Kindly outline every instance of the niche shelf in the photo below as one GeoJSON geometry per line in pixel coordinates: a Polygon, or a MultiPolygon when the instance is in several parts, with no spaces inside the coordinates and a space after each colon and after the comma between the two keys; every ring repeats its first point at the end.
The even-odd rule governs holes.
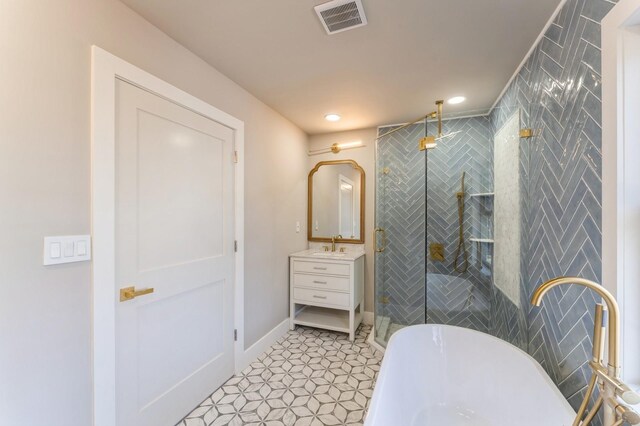
{"type": "Polygon", "coordinates": [[[480,238],[471,237],[469,240],[472,242],[483,243],[487,243],[491,244],[494,243],[494,239],[480,238]]]}
{"type": "Polygon", "coordinates": [[[488,193],[478,193],[470,194],[471,197],[490,197],[496,195],[492,192],[488,193]]]}

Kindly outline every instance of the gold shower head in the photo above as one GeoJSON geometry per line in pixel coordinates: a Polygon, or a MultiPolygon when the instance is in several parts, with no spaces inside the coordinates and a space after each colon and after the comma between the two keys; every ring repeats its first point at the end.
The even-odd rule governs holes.
{"type": "Polygon", "coordinates": [[[424,150],[436,148],[437,144],[436,143],[436,138],[433,136],[426,136],[421,139],[419,145],[419,150],[422,151],[424,150]]]}
{"type": "MultiPolygon", "coordinates": [[[[443,108],[444,100],[437,100],[436,102],[437,110],[430,113],[426,116],[426,119],[436,119],[437,117],[438,123],[438,132],[437,136],[426,136],[421,139],[419,145],[419,150],[423,151],[424,150],[436,148],[437,144],[437,140],[441,139],[443,137],[442,130],[442,120],[443,108]]],[[[425,121],[425,127],[426,125],[426,120],[425,121]]]]}

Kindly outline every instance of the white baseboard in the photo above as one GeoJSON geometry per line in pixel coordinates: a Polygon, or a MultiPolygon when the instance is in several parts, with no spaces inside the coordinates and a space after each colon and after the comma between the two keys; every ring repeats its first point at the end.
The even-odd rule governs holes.
{"type": "Polygon", "coordinates": [[[373,325],[374,321],[374,314],[373,312],[365,311],[363,314],[363,323],[367,325],[373,325]]]}
{"type": "Polygon", "coordinates": [[[289,318],[288,317],[247,349],[240,355],[237,363],[236,364],[236,373],[238,374],[247,367],[261,355],[278,340],[284,336],[289,330],[289,318]]]}

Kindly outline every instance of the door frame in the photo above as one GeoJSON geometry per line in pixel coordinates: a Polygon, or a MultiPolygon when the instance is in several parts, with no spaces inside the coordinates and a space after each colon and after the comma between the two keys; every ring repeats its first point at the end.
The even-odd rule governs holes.
{"type": "Polygon", "coordinates": [[[634,53],[640,51],[640,0],[620,0],[602,20],[602,271],[603,285],[616,296],[620,305],[622,317],[621,332],[621,354],[623,379],[636,386],[640,385],[640,366],[637,362],[637,357],[640,353],[640,314],[637,309],[637,304],[640,299],[640,265],[637,260],[640,252],[637,242],[640,232],[637,214],[640,203],[640,196],[637,183],[640,179],[640,170],[637,166],[637,157],[640,153],[638,142],[640,127],[637,117],[640,112],[640,97],[627,95],[638,92],[640,86],[632,76],[640,71],[640,57],[634,53]]]}
{"type": "Polygon", "coordinates": [[[228,114],[94,45],[92,49],[91,102],[91,216],[93,243],[92,283],[92,355],[93,377],[93,426],[116,426],[116,316],[117,284],[115,278],[115,204],[116,80],[122,80],[186,108],[234,130],[234,148],[237,154],[237,162],[234,167],[235,189],[234,195],[235,221],[235,238],[238,243],[235,261],[234,300],[234,326],[237,331],[237,338],[233,346],[235,371],[241,367],[241,356],[244,350],[244,122],[228,114]]]}

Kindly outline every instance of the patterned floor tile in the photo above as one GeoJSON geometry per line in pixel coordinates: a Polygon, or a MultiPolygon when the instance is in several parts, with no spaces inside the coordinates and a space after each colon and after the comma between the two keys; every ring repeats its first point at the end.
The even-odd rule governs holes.
{"type": "Polygon", "coordinates": [[[240,374],[231,378],[181,421],[177,426],[343,426],[362,425],[380,366],[382,355],[367,344],[366,339],[371,330],[370,326],[362,325],[357,332],[355,342],[350,342],[345,334],[302,327],[297,327],[271,347],[240,374]]]}

